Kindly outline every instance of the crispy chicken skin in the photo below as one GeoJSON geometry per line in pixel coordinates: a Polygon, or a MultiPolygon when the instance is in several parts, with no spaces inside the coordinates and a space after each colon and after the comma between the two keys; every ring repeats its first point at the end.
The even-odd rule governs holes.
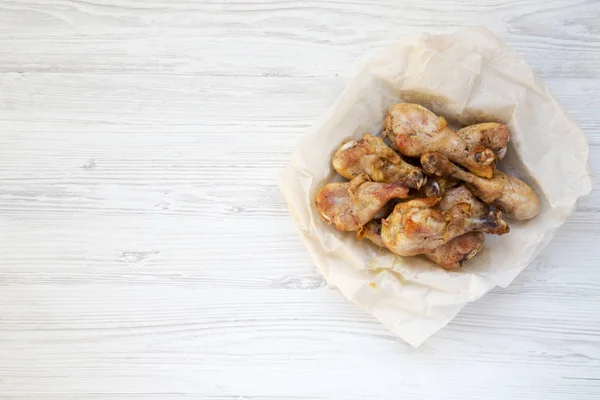
{"type": "Polygon", "coordinates": [[[464,184],[462,184],[448,190],[445,195],[437,206],[440,211],[448,211],[454,206],[463,203],[469,204],[472,216],[477,217],[481,217],[489,212],[489,207],[475,196],[473,194],[464,184]]]}
{"type": "Polygon", "coordinates": [[[446,157],[439,153],[425,153],[421,158],[421,162],[426,173],[437,176],[450,176],[462,180],[473,194],[485,202],[496,207],[511,219],[526,220],[534,217],[540,212],[540,203],[539,199],[530,187],[521,180],[496,171],[493,178],[489,179],[482,178],[461,169],[455,165],[446,157]]]}
{"type": "Polygon", "coordinates": [[[347,231],[356,231],[371,220],[386,204],[390,200],[396,198],[407,198],[409,189],[398,182],[394,183],[382,183],[372,182],[366,174],[360,174],[350,182],[336,183],[330,183],[323,186],[318,192],[315,200],[316,206],[323,219],[334,226],[336,230],[347,231]]]}
{"type": "MultiPolygon", "coordinates": [[[[423,254],[429,259],[446,269],[454,269],[459,268],[464,260],[470,259],[476,255],[483,246],[484,240],[484,234],[480,232],[470,232],[455,238],[428,253],[423,254]]],[[[382,224],[381,220],[373,220],[359,229],[356,235],[358,239],[368,239],[376,245],[382,248],[386,248],[381,236],[381,230],[382,224]]]]}
{"type": "Polygon", "coordinates": [[[450,270],[460,268],[463,262],[472,258],[479,253],[483,246],[485,238],[482,232],[475,231],[464,234],[453,239],[447,243],[435,249],[429,253],[424,254],[427,258],[444,268],[450,270]]]}
{"type": "Polygon", "coordinates": [[[500,211],[491,211],[483,216],[473,216],[471,212],[471,206],[465,202],[453,206],[448,210],[443,212],[433,208],[440,200],[439,198],[413,199],[395,206],[393,213],[382,221],[381,237],[386,247],[396,254],[403,256],[411,256],[430,252],[459,236],[472,231],[479,231],[500,235],[508,232],[508,224],[503,220],[500,211]]]}
{"type": "Polygon", "coordinates": [[[427,152],[439,152],[445,155],[454,162],[464,166],[476,174],[485,177],[492,177],[497,160],[496,156],[492,150],[480,145],[471,146],[447,126],[445,119],[437,115],[420,105],[408,103],[401,103],[391,106],[388,110],[383,125],[383,136],[389,139],[393,148],[407,156],[418,157],[427,152]]]}
{"type": "Polygon", "coordinates": [[[426,178],[421,169],[405,162],[399,155],[386,144],[382,138],[365,133],[360,141],[351,141],[344,143],[334,155],[332,161],[334,169],[341,175],[348,179],[352,179],[362,173],[366,173],[372,180],[377,182],[392,183],[400,181],[409,188],[418,189],[425,183],[426,178]]]}
{"type": "Polygon", "coordinates": [[[482,123],[464,127],[456,132],[458,136],[471,146],[475,146],[480,145],[490,149],[494,152],[499,160],[503,159],[507,150],[507,145],[510,138],[510,134],[506,125],[492,122],[482,123]]]}
{"type": "MultiPolygon", "coordinates": [[[[454,269],[459,268],[464,260],[472,259],[483,247],[485,239],[483,232],[469,232],[454,239],[430,252],[425,254],[425,256],[439,265],[446,269],[454,269]]],[[[489,207],[484,203],[475,197],[464,185],[460,185],[447,190],[444,196],[437,207],[441,211],[447,211],[457,205],[462,203],[469,204],[472,217],[484,217],[489,211],[489,207]]]]}

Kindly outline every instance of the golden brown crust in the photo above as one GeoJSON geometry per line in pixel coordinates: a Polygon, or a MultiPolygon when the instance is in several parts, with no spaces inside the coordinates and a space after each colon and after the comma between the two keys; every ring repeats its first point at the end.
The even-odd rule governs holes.
{"type": "Polygon", "coordinates": [[[471,204],[461,202],[442,212],[432,207],[438,203],[439,199],[417,199],[398,204],[390,216],[382,221],[382,228],[381,233],[382,239],[387,248],[398,255],[407,256],[428,253],[445,244],[454,238],[472,231],[480,231],[495,234],[502,234],[508,232],[508,225],[503,221],[499,212],[492,211],[482,216],[473,216],[471,204]]]}
{"type": "Polygon", "coordinates": [[[382,138],[365,133],[361,140],[347,142],[341,145],[334,155],[332,161],[332,165],[337,172],[348,179],[352,179],[365,172],[373,181],[379,182],[390,183],[401,181],[406,187],[418,189],[425,183],[426,178],[420,168],[407,163],[393,150],[387,146],[382,138]]]}
{"type": "Polygon", "coordinates": [[[334,226],[336,230],[349,231],[356,231],[362,226],[368,223],[391,199],[408,197],[409,189],[398,183],[379,183],[370,181],[365,174],[361,174],[349,182],[325,184],[316,194],[315,203],[317,209],[324,220],[334,226]]]}
{"type": "Polygon", "coordinates": [[[500,161],[505,156],[510,136],[507,126],[503,124],[491,122],[487,122],[464,127],[456,132],[465,142],[472,146],[480,145],[491,149],[500,161]]]}
{"type": "Polygon", "coordinates": [[[493,151],[480,145],[471,146],[447,126],[445,119],[436,115],[420,105],[408,103],[401,103],[391,106],[387,111],[383,127],[383,135],[391,141],[392,147],[408,157],[419,157],[426,152],[438,152],[444,154],[451,160],[467,168],[474,173],[480,176],[487,177],[493,176],[493,172],[496,164],[497,158],[493,151]]]}
{"type": "Polygon", "coordinates": [[[519,220],[526,220],[534,217],[539,213],[541,205],[539,199],[532,189],[524,182],[514,177],[496,171],[492,178],[486,179],[470,173],[459,168],[446,157],[439,153],[425,153],[421,158],[423,169],[426,173],[436,176],[450,176],[464,181],[467,187],[473,194],[486,203],[493,205],[503,212],[506,216],[519,220]]]}
{"type": "Polygon", "coordinates": [[[457,237],[429,253],[425,254],[427,258],[444,268],[450,270],[460,268],[463,262],[474,257],[483,247],[485,239],[484,234],[480,232],[470,232],[457,237]]]}

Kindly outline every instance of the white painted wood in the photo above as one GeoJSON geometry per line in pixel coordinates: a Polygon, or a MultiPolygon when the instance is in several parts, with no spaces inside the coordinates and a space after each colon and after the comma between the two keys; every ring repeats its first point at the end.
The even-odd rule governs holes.
{"type": "Polygon", "coordinates": [[[586,133],[590,141],[592,169],[600,169],[600,1],[502,0],[448,2],[443,0],[264,1],[121,0],[0,0],[0,399],[240,399],[596,399],[600,398],[600,193],[586,197],[546,251],[507,289],[497,290],[467,308],[451,324],[416,350],[396,339],[378,323],[324,284],[298,239],[274,180],[301,136],[339,94],[364,53],[411,31],[444,31],[471,24],[485,24],[519,50],[586,133]]]}

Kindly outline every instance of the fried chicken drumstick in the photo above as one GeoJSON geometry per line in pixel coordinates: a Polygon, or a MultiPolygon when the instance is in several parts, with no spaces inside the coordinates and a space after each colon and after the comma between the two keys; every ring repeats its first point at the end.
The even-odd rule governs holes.
{"type": "Polygon", "coordinates": [[[406,103],[400,103],[392,106],[388,109],[383,126],[383,136],[389,139],[393,148],[407,156],[418,157],[427,152],[438,152],[444,154],[452,161],[464,166],[474,173],[484,177],[492,177],[498,159],[492,150],[480,145],[471,146],[448,127],[445,119],[438,116],[424,107],[416,104],[406,103]]]}
{"type": "Polygon", "coordinates": [[[540,212],[540,201],[531,188],[521,180],[497,171],[491,179],[482,178],[463,170],[455,165],[446,157],[439,153],[425,153],[421,158],[421,162],[426,173],[437,176],[450,176],[464,181],[471,192],[481,200],[496,207],[509,217],[519,220],[526,220],[534,217],[540,212]]]}
{"type": "Polygon", "coordinates": [[[479,253],[483,246],[485,238],[483,232],[475,231],[464,234],[453,239],[429,253],[424,254],[427,258],[444,268],[450,270],[460,268],[463,262],[472,258],[479,253]]]}
{"type": "Polygon", "coordinates": [[[372,182],[366,174],[360,174],[349,182],[325,184],[318,192],[315,200],[316,206],[323,219],[334,226],[336,230],[347,231],[356,231],[362,226],[368,223],[386,204],[390,200],[396,198],[402,199],[408,196],[409,189],[400,183],[384,183],[372,182]]]}
{"type": "MultiPolygon", "coordinates": [[[[480,232],[470,232],[455,238],[443,245],[424,255],[431,260],[446,269],[454,269],[459,268],[464,260],[470,259],[476,255],[483,246],[484,240],[484,234],[480,232]]],[[[381,229],[382,225],[381,220],[372,220],[366,225],[360,228],[357,234],[357,239],[368,239],[379,247],[386,248],[381,236],[381,229]]]]}
{"type": "Polygon", "coordinates": [[[439,198],[413,199],[396,205],[392,214],[382,221],[381,237],[386,247],[396,254],[403,256],[409,256],[428,253],[455,238],[466,233],[474,231],[481,231],[487,233],[500,235],[508,232],[508,226],[502,218],[501,212],[493,210],[482,216],[478,216],[473,213],[471,204],[463,203],[452,206],[449,210],[442,212],[433,208],[439,201],[439,198]]]}
{"type": "MultiPolygon", "coordinates": [[[[455,269],[460,267],[463,261],[473,258],[482,249],[485,239],[483,233],[477,231],[467,233],[456,238],[430,252],[425,254],[425,256],[439,265],[446,269],[455,269]]],[[[472,217],[478,217],[483,218],[489,211],[489,207],[484,203],[475,197],[463,184],[459,186],[448,189],[437,207],[441,211],[448,211],[453,207],[462,203],[469,204],[472,217]]]]}
{"type": "Polygon", "coordinates": [[[510,136],[507,126],[503,124],[491,122],[486,123],[482,123],[464,127],[456,132],[459,137],[468,144],[472,146],[480,145],[490,149],[493,151],[499,160],[503,159],[507,150],[507,146],[510,136]]]}
{"type": "Polygon", "coordinates": [[[365,133],[360,141],[350,141],[342,145],[334,155],[332,161],[333,167],[339,174],[348,179],[352,179],[362,173],[366,173],[372,180],[377,182],[392,183],[400,181],[407,187],[415,189],[420,189],[427,179],[421,169],[405,162],[399,155],[386,144],[382,138],[365,133]]]}

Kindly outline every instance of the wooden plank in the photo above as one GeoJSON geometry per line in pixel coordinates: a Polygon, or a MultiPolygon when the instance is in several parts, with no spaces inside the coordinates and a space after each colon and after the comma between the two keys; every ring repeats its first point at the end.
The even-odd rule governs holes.
{"type": "Polygon", "coordinates": [[[457,318],[417,350],[405,344],[322,280],[297,236],[274,180],[278,171],[287,161],[297,142],[340,93],[369,50],[387,45],[403,34],[416,31],[442,32],[477,23],[489,27],[521,52],[591,141],[591,171],[600,169],[600,26],[598,1],[501,0],[450,2],[440,0],[262,1],[112,0],[3,0],[0,6],[0,399],[199,399],[219,400],[414,399],[597,399],[600,392],[600,282],[599,216],[600,196],[597,191],[585,198],[548,247],[508,289],[496,289],[476,303],[469,304],[457,318]]]}
{"type": "Polygon", "coordinates": [[[158,1],[150,3],[143,1],[3,1],[0,16],[0,72],[68,72],[137,73],[152,72],[184,74],[278,76],[349,74],[348,67],[366,51],[391,43],[396,38],[413,31],[436,32],[455,30],[462,26],[477,24],[485,26],[502,36],[521,53],[543,77],[556,76],[579,78],[597,78],[600,74],[600,22],[596,16],[600,10],[599,2],[592,1],[499,1],[451,3],[440,1],[404,1],[400,7],[392,1],[315,2],[283,1],[220,2],[158,1]]]}

